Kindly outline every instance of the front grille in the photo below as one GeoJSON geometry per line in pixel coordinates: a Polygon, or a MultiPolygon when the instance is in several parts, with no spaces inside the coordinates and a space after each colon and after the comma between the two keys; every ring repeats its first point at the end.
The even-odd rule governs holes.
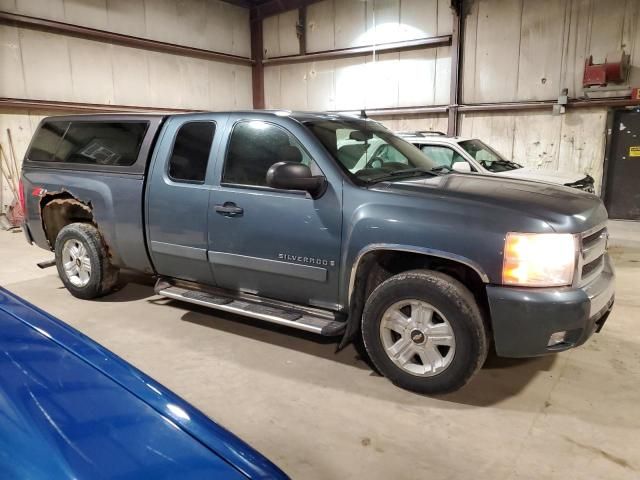
{"type": "Polygon", "coordinates": [[[583,265],[582,270],[582,278],[588,277],[591,274],[597,269],[603,266],[604,259],[602,256],[593,261],[583,265]]]}
{"type": "Polygon", "coordinates": [[[582,234],[581,242],[580,275],[580,285],[585,285],[591,281],[600,274],[604,266],[604,255],[606,252],[608,233],[605,226],[601,226],[586,232],[582,234]]]}

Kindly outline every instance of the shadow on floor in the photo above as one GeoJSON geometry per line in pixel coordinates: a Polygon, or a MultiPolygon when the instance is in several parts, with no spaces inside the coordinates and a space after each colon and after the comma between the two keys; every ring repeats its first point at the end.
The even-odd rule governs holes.
{"type": "MultiPolygon", "coordinates": [[[[338,338],[321,336],[224,312],[215,312],[215,317],[224,322],[212,321],[212,311],[206,308],[190,305],[190,311],[181,316],[182,320],[247,338],[294,350],[361,369],[371,371],[372,376],[378,376],[361,346],[352,344],[336,354],[338,338]]],[[[551,370],[556,359],[555,355],[528,359],[512,359],[496,357],[495,352],[490,352],[485,365],[472,381],[460,391],[451,394],[435,397],[441,400],[452,403],[476,406],[489,406],[494,405],[516,395],[524,389],[538,373],[551,370]]],[[[180,302],[167,301],[171,304],[180,304],[180,302]]],[[[389,388],[398,388],[389,384],[389,388]]]]}
{"type": "MultiPolygon", "coordinates": [[[[362,361],[352,345],[339,352],[336,352],[339,337],[325,337],[275,324],[270,323],[221,311],[214,312],[208,308],[195,305],[189,305],[190,311],[182,315],[181,320],[209,328],[282,347],[365,370],[369,369],[368,365],[362,361]],[[219,319],[224,321],[213,321],[212,316],[217,320],[219,319]]],[[[169,300],[168,304],[185,305],[180,302],[169,300]]]]}
{"type": "MultiPolygon", "coordinates": [[[[361,345],[353,344],[336,353],[339,337],[324,337],[278,325],[211,309],[164,298],[152,299],[154,281],[151,277],[128,275],[122,279],[123,288],[96,301],[103,302],[126,302],[149,298],[149,303],[166,304],[189,310],[181,316],[181,320],[246,338],[293,350],[360,369],[371,371],[372,376],[378,376],[361,345]]],[[[501,358],[491,351],[483,368],[467,386],[455,393],[434,397],[439,400],[453,404],[476,406],[492,406],[520,393],[539,373],[551,370],[556,359],[555,355],[528,359],[513,359],[501,358]]],[[[398,388],[389,384],[390,389],[398,388]]],[[[376,395],[381,392],[376,387],[376,395]]]]}
{"type": "Polygon", "coordinates": [[[153,277],[146,275],[131,273],[121,273],[119,278],[118,287],[116,291],[110,294],[95,300],[96,301],[105,303],[114,302],[128,302],[148,298],[154,295],[154,289],[155,281],[153,277]]]}

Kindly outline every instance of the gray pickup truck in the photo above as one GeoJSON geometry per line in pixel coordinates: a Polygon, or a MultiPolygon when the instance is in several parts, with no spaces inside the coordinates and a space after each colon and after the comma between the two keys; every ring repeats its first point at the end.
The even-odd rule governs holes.
{"type": "Polygon", "coordinates": [[[614,274],[607,250],[606,211],[599,197],[562,186],[451,171],[435,165],[425,154],[372,120],[334,114],[250,111],[177,115],[95,115],[45,118],[38,127],[24,160],[22,177],[26,216],[24,229],[29,242],[55,252],[57,270],[67,289],[76,297],[89,299],[110,293],[117,285],[119,270],[129,269],[155,276],[157,295],[338,338],[341,347],[353,341],[364,347],[375,368],[399,387],[423,393],[443,393],[461,388],[481,367],[492,343],[499,357],[530,357],[565,350],[579,345],[601,329],[613,306],[614,274]],[[370,142],[384,144],[373,159],[366,156],[370,142]]]}

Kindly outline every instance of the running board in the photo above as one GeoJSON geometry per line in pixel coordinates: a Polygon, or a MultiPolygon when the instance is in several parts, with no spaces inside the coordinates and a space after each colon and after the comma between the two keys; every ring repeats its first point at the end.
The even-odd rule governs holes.
{"type": "Polygon", "coordinates": [[[155,290],[158,295],[168,298],[191,303],[214,309],[241,315],[325,336],[336,336],[342,334],[347,324],[343,321],[336,320],[333,314],[329,312],[282,302],[272,301],[255,296],[243,294],[234,294],[230,292],[217,290],[206,291],[173,285],[161,278],[157,283],[155,290]]]}

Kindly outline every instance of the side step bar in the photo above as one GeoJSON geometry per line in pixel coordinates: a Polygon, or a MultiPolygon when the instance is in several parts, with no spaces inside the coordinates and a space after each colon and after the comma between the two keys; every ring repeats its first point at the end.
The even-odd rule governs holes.
{"type": "Polygon", "coordinates": [[[175,285],[164,279],[159,279],[155,288],[156,294],[168,298],[191,303],[214,309],[241,315],[325,336],[336,336],[342,334],[346,326],[346,322],[335,319],[334,314],[330,312],[283,302],[274,301],[251,295],[225,291],[217,289],[203,290],[175,285]]]}

